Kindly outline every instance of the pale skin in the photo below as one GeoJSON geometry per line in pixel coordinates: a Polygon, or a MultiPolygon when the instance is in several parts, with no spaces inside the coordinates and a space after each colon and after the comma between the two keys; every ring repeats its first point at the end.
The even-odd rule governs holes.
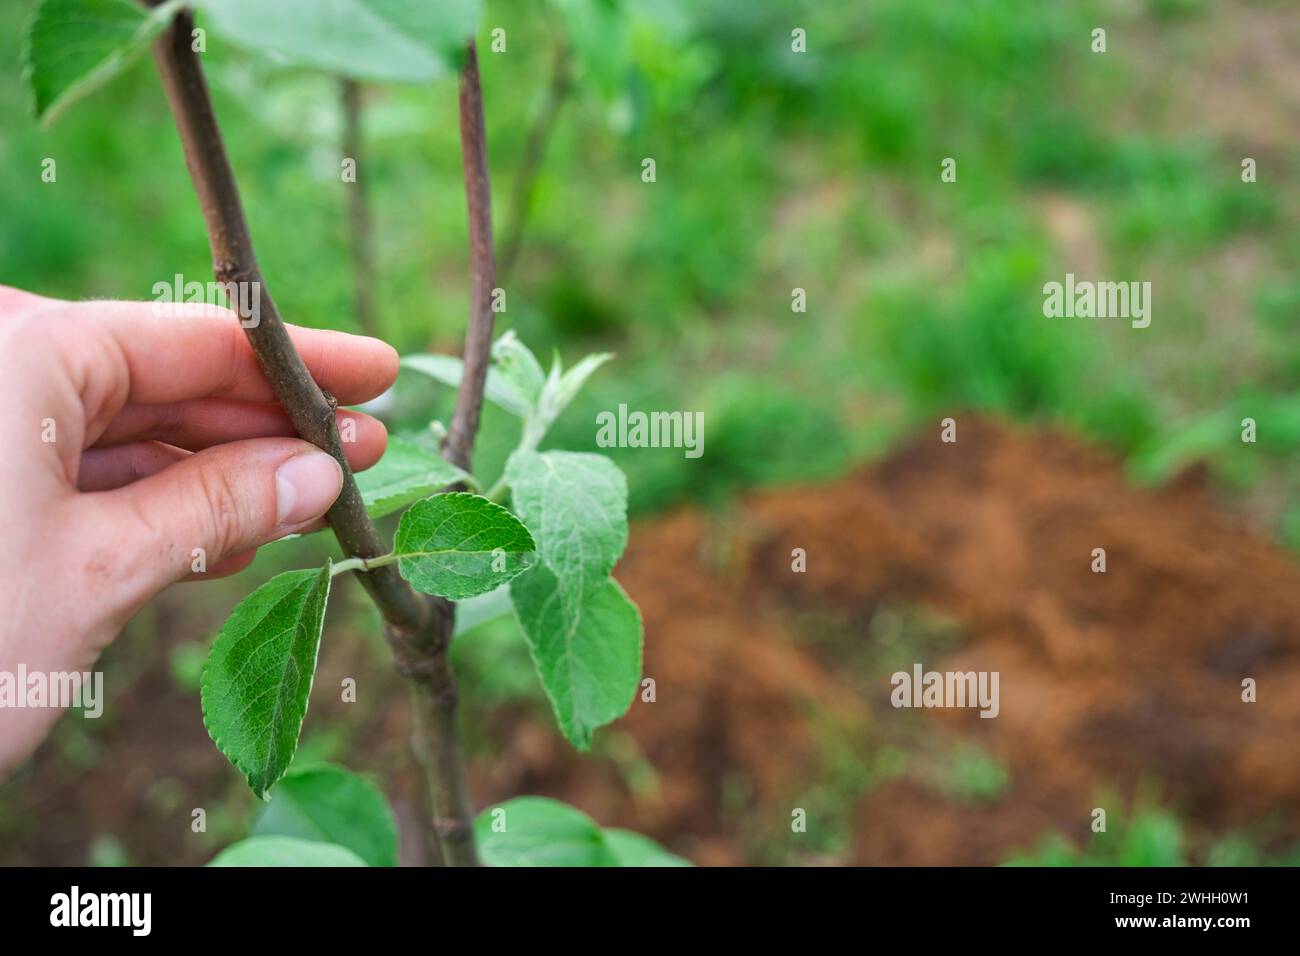
{"type": "MultiPolygon", "coordinates": [[[[160,315],[156,304],[112,301],[63,302],[0,286],[0,378],[7,394],[5,451],[0,457],[0,596],[0,672],[90,672],[104,649],[146,602],[172,583],[223,577],[249,566],[259,545],[318,525],[342,488],[342,472],[331,457],[297,438],[256,362],[236,315],[160,315]],[[192,571],[199,553],[207,569],[199,575],[192,571]]],[[[399,361],[393,348],[375,338],[289,327],[295,344],[316,381],[342,405],[358,404],[382,394],[395,380],[399,361]]],[[[57,708],[0,708],[0,777],[30,756],[61,715],[57,708]]],[[[361,412],[337,412],[349,464],[356,471],[376,463],[386,447],[387,433],[381,422],[361,412]]]]}

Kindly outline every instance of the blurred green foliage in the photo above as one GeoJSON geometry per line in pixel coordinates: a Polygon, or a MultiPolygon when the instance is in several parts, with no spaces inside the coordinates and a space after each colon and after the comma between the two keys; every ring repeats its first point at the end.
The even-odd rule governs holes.
{"type": "Polygon", "coordinates": [[[1033,851],[1014,855],[1005,862],[1008,866],[1088,866],[1167,867],[1191,865],[1230,866],[1300,866],[1300,849],[1273,851],[1261,850],[1259,841],[1241,833],[1232,833],[1218,839],[1198,842],[1194,847],[1185,828],[1176,815],[1165,809],[1148,807],[1137,809],[1130,819],[1106,833],[1094,833],[1081,848],[1059,834],[1046,834],[1033,851]]]}
{"type": "MultiPolygon", "coordinates": [[[[567,60],[574,80],[547,138],[502,326],[513,326],[540,351],[613,347],[621,358],[551,442],[589,447],[595,412],[617,405],[705,411],[707,455],[689,463],[668,450],[627,450],[618,463],[632,473],[634,511],[654,510],[685,496],[717,503],[744,486],[829,475],[882,448],[904,426],[969,409],[1062,421],[1135,457],[1135,474],[1153,481],[1202,456],[1240,484],[1242,444],[1227,423],[1245,405],[1291,421],[1300,350],[1286,335],[1297,308],[1293,251],[1258,257],[1239,307],[1237,346],[1217,353],[1198,348],[1211,321],[1201,289],[1176,280],[1190,270],[1209,274],[1243,242],[1279,250],[1297,194],[1297,167],[1262,157],[1259,183],[1240,182],[1241,142],[1212,125],[1161,127],[1167,94],[1144,73],[1132,40],[1162,29],[1172,50],[1185,38],[1227,28],[1210,4],[1164,0],[1118,14],[1102,3],[1044,4],[1030,0],[887,0],[861,5],[751,0],[490,1],[484,26],[507,29],[508,52],[482,54],[499,237],[514,229],[512,194],[525,141],[558,59],[567,60]],[[1072,270],[1156,281],[1153,328],[1041,317],[1042,283],[1072,270]],[[1073,239],[1052,226],[1052,207],[1082,209],[1073,239]],[[1110,25],[1111,50],[1092,54],[1088,33],[1101,18],[1110,25]],[[957,158],[958,183],[939,183],[939,161],[957,158]],[[790,311],[790,289],[807,290],[808,312],[790,311]],[[644,157],[656,159],[657,182],[640,181],[644,157]],[[806,31],[808,53],[791,51],[793,28],[806,31]]],[[[2,281],[54,295],[148,298],[153,282],[208,273],[206,242],[162,95],[147,61],[43,133],[26,117],[26,95],[15,78],[22,3],[0,11],[0,55],[14,81],[0,84],[0,185],[2,281]],[[42,158],[58,160],[58,183],[39,182],[42,158]]],[[[276,68],[215,42],[204,58],[267,278],[291,322],[353,328],[337,81],[312,72],[276,68]]],[[[363,176],[377,226],[379,332],[402,350],[457,348],[467,308],[465,228],[453,81],[427,88],[367,88],[363,176]]],[[[1274,416],[1245,454],[1280,473],[1293,457],[1274,416]]],[[[409,406],[395,428],[423,428],[428,409],[409,406]]],[[[499,465],[489,436],[483,469],[499,465]]]]}
{"type": "Polygon", "coordinates": [[[1055,834],[1044,837],[1035,852],[1014,856],[1006,862],[1009,866],[1185,866],[1183,829],[1177,818],[1164,810],[1149,809],[1140,812],[1115,831],[1095,834],[1083,849],[1078,849],[1061,835],[1055,834]]]}

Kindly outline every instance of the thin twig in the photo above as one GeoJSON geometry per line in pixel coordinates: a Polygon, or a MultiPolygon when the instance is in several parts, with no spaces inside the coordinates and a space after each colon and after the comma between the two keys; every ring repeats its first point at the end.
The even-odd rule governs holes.
{"type": "MultiPolygon", "coordinates": [[[[199,62],[191,47],[192,14],[183,11],[154,45],[154,56],[168,97],[207,228],[217,282],[253,283],[261,321],[245,330],[256,357],[298,434],[334,456],[345,472],[343,491],[326,516],[348,556],[375,557],[388,551],[368,515],[346,460],[335,422],[335,404],[315,383],[293,344],[260,273],[239,194],[199,62]]],[[[430,616],[423,602],[392,566],[360,577],[391,628],[406,642],[414,642],[430,616]]]]}
{"type": "Polygon", "coordinates": [[[545,156],[546,147],[560,110],[572,85],[571,57],[568,44],[561,40],[555,51],[551,77],[543,102],[529,129],[514,182],[510,202],[510,216],[505,238],[501,245],[499,271],[503,283],[510,277],[520,251],[538,176],[545,156]]]}
{"type": "MultiPolygon", "coordinates": [[[[191,46],[192,14],[183,10],[153,45],[153,54],[169,101],[205,221],[218,282],[255,282],[260,323],[245,330],[255,355],[299,436],[334,455],[343,470],[345,486],[326,516],[347,556],[370,559],[389,551],[369,517],[345,457],[336,425],[334,400],[322,392],[298,355],[260,274],[238,190],[199,62],[191,46]]],[[[385,634],[401,672],[413,681],[415,702],[429,712],[416,714],[424,749],[416,758],[431,768],[430,786],[434,801],[435,824],[446,862],[457,866],[476,863],[463,757],[455,719],[456,691],[446,658],[455,617],[451,603],[414,592],[393,564],[357,575],[383,617],[385,634]]],[[[471,410],[482,403],[483,376],[472,382],[467,376],[457,402],[471,410]]],[[[466,462],[477,425],[477,413],[463,438],[466,462]]]]}
{"type": "Polygon", "coordinates": [[[362,169],[362,93],[360,84],[353,79],[345,78],[340,81],[343,124],[341,147],[343,158],[353,160],[355,180],[345,184],[348,188],[349,250],[351,258],[354,312],[359,328],[367,334],[374,335],[378,332],[374,303],[376,280],[373,246],[373,230],[367,194],[366,171],[362,169]]]}
{"type": "MultiPolygon", "coordinates": [[[[469,42],[459,81],[460,128],[469,225],[470,267],[470,312],[464,351],[464,369],[450,426],[442,444],[443,456],[467,472],[472,470],[472,448],[479,425],[493,332],[491,302],[494,274],[491,207],[485,121],[475,43],[469,42]]],[[[455,613],[446,617],[438,645],[445,650],[434,657],[427,683],[417,681],[412,689],[417,725],[417,753],[429,759],[426,769],[434,810],[434,825],[445,861],[454,867],[478,863],[473,840],[470,806],[457,717],[458,692],[445,647],[449,645],[455,613]]]]}
{"type": "Polygon", "coordinates": [[[465,345],[462,380],[449,428],[442,445],[444,456],[463,470],[470,471],[472,446],[478,429],[493,334],[493,317],[491,302],[495,271],[485,122],[476,46],[472,41],[468,46],[459,84],[459,111],[463,167],[468,210],[470,258],[470,312],[465,345]]]}

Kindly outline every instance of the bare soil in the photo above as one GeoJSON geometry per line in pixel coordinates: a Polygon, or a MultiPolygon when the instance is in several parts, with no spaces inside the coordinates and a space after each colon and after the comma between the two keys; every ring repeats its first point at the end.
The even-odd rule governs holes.
{"type": "Polygon", "coordinates": [[[843,734],[867,762],[873,749],[902,748],[909,768],[865,789],[852,821],[851,845],[837,858],[870,864],[992,864],[1054,829],[1077,842],[1088,838],[1092,807],[1106,806],[1113,825],[1131,811],[1139,794],[1174,810],[1208,833],[1245,830],[1272,842],[1294,838],[1300,829],[1300,575],[1295,559],[1232,515],[1191,472],[1161,490],[1134,488],[1113,458],[1057,431],[1018,429],[962,418],[956,444],[941,443],[938,431],[832,485],[757,494],[722,519],[686,510],[637,526],[618,575],[643,609],[647,637],[645,673],[657,681],[656,703],[637,703],[621,724],[660,777],[659,793],[650,801],[593,786],[578,762],[549,751],[532,784],[618,822],[641,827],[705,862],[739,862],[745,855],[734,839],[745,829],[726,813],[728,779],[748,780],[749,800],[739,818],[767,817],[769,833],[789,843],[789,816],[824,773],[828,735],[843,734]],[[981,719],[973,711],[893,709],[888,675],[916,661],[928,669],[1000,672],[1001,711],[996,719],[981,719]],[[1009,786],[996,800],[962,799],[935,787],[932,760],[958,741],[977,745],[1008,770],[1009,786]],[[904,622],[933,613],[956,630],[928,647],[923,623],[912,661],[887,648],[888,630],[874,625],[901,606],[904,622]],[[1242,702],[1244,678],[1258,682],[1258,702],[1242,702]],[[795,547],[807,552],[807,572],[791,571],[795,547]],[[1106,573],[1092,571],[1094,547],[1106,549],[1106,573]]]}

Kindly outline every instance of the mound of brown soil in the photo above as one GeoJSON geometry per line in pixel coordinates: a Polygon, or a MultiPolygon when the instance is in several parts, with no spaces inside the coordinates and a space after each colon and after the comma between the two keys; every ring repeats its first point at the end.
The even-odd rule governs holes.
{"type": "Polygon", "coordinates": [[[1209,832],[1264,826],[1272,836],[1295,836],[1300,821],[1300,571],[1293,559],[1233,517],[1194,481],[1153,491],[1134,488],[1113,459],[1053,430],[1020,431],[963,418],[955,444],[927,437],[835,484],[756,495],[723,520],[688,511],[638,525],[618,575],[642,609],[646,625],[646,672],[658,685],[654,704],[638,702],[616,728],[630,735],[659,780],[653,798],[639,797],[611,778],[602,790],[560,750],[526,782],[534,789],[577,801],[605,821],[641,827],[706,862],[742,860],[755,840],[786,841],[786,859],[799,859],[799,844],[789,840],[792,808],[817,805],[826,755],[843,733],[864,765],[874,749],[898,748],[908,768],[896,779],[866,781],[846,857],[863,863],[962,864],[998,862],[1050,829],[1084,839],[1095,805],[1121,821],[1139,784],[1209,832]],[[999,671],[1001,706],[997,719],[979,719],[975,711],[893,709],[888,674],[915,661],[931,670],[999,671]],[[996,799],[962,800],[926,783],[925,767],[946,743],[974,742],[1007,769],[1009,784],[996,799]],[[955,623],[959,636],[930,659],[924,640],[909,660],[878,644],[871,621],[885,608],[901,606],[937,611],[955,623]],[[1244,678],[1258,682],[1258,703],[1242,702],[1244,678]],[[796,547],[807,552],[806,572],[791,570],[796,547]],[[1105,549],[1106,573],[1092,571],[1095,548],[1105,549]],[[836,641],[822,640],[829,614],[836,641]]]}

